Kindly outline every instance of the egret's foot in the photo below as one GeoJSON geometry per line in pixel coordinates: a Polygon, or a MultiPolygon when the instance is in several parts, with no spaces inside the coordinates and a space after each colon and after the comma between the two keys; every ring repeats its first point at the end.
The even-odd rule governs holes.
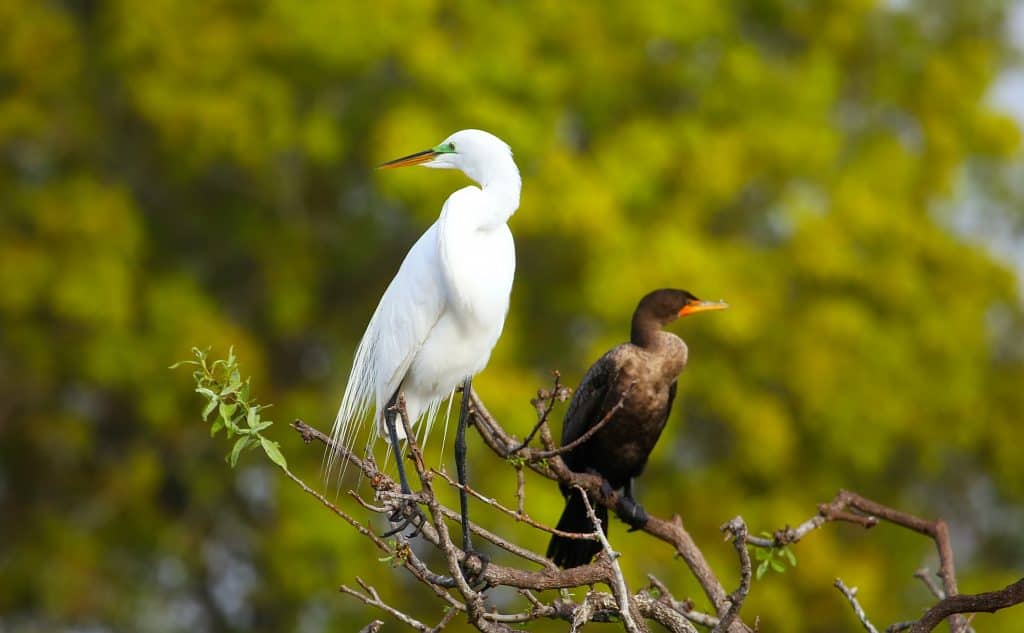
{"type": "Polygon", "coordinates": [[[420,534],[426,521],[426,517],[415,501],[410,500],[399,500],[394,508],[388,515],[389,521],[397,526],[381,535],[385,538],[392,536],[410,526],[414,528],[406,537],[412,538],[420,534]]]}
{"type": "Polygon", "coordinates": [[[469,549],[465,551],[465,558],[459,563],[460,571],[467,584],[475,591],[481,591],[491,586],[484,576],[489,564],[489,558],[474,549],[469,549]]]}
{"type": "Polygon", "coordinates": [[[645,527],[650,518],[644,507],[629,497],[622,497],[617,505],[616,512],[620,519],[630,526],[629,532],[640,530],[645,527]]]}

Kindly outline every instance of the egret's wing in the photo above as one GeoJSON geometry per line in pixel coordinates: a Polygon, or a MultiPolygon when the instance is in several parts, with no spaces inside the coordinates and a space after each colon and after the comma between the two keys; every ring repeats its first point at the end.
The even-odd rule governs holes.
{"type": "MultiPolygon", "coordinates": [[[[332,431],[332,440],[351,450],[371,403],[375,409],[375,418],[381,416],[390,399],[398,389],[416,354],[443,312],[445,300],[438,246],[438,224],[434,223],[409,250],[398,272],[384,293],[357,348],[348,382],[332,431]]],[[[333,453],[328,457],[327,470],[329,475],[337,455],[333,453]]],[[[371,442],[379,431],[375,426],[371,436],[371,442]]]]}

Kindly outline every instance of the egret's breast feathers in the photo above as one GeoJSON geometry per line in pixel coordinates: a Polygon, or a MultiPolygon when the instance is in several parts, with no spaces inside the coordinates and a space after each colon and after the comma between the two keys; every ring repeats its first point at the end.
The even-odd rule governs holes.
{"type": "Polygon", "coordinates": [[[439,242],[449,306],[466,329],[493,331],[495,339],[500,333],[508,307],[515,268],[515,251],[511,232],[506,224],[490,222],[493,202],[486,193],[475,187],[467,187],[452,194],[446,203],[440,219],[439,242]]]}

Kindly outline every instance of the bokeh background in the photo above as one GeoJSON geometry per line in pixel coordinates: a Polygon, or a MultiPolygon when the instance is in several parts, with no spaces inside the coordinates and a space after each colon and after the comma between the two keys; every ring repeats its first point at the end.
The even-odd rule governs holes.
{"type": "MultiPolygon", "coordinates": [[[[963,592],[1000,588],[1024,570],[1024,476],[1022,472],[1024,201],[1021,124],[1024,119],[1024,5],[996,0],[569,2],[320,1],[14,0],[0,9],[0,632],[348,631],[381,616],[335,590],[359,574],[380,588],[384,598],[433,623],[441,607],[253,452],[228,469],[224,438],[209,439],[187,371],[166,369],[196,344],[222,356],[233,344],[277,426],[269,430],[301,477],[319,483],[321,456],[282,424],[295,416],[325,428],[333,418],[357,338],[405,252],[465,177],[431,170],[373,171],[377,162],[434,145],[457,128],[487,128],[511,143],[525,180],[522,206],[511,221],[520,262],[506,331],[476,388],[505,425],[522,436],[535,418],[527,400],[559,369],[570,386],[602,351],[627,337],[631,309],[647,290],[670,285],[731,302],[732,309],[675,325],[692,349],[675,413],[638,491],[650,512],[681,515],[729,587],[736,582],[734,553],[717,532],[721,522],[741,513],[756,531],[799,522],[842,487],[951,524],[963,592]]],[[[769,631],[859,631],[832,579],[842,575],[878,625],[912,617],[932,601],[911,572],[936,561],[929,541],[898,529],[832,526],[799,543],[797,568],[757,581],[743,613],[769,631]]],[[[651,571],[706,609],[698,587],[667,548],[615,522],[612,537],[634,587],[651,571]]],[[[483,490],[511,502],[514,478],[471,434],[471,477],[483,490]]],[[[561,504],[554,486],[531,479],[527,507],[539,519],[554,522],[561,504]]],[[[480,521],[538,550],[547,539],[475,506],[480,521]]],[[[975,619],[978,631],[1024,632],[1024,609],[975,619]]],[[[437,442],[428,457],[452,466],[437,442]]]]}

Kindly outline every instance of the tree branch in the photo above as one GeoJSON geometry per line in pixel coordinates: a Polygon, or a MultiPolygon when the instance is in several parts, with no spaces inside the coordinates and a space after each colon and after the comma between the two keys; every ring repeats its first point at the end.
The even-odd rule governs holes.
{"type": "Polygon", "coordinates": [[[945,619],[955,614],[985,612],[991,613],[1024,602],[1024,578],[1022,578],[998,591],[975,594],[965,594],[949,596],[941,600],[927,611],[924,616],[909,628],[910,633],[927,633],[931,631],[945,619]]]}
{"type": "Polygon", "coordinates": [[[834,582],[834,586],[847,598],[855,614],[865,629],[870,633],[878,633],[878,631],[869,620],[864,610],[856,598],[857,591],[857,587],[848,588],[838,576],[834,582]]]}
{"type": "MultiPolygon", "coordinates": [[[[349,492],[369,512],[388,515],[398,507],[410,518],[417,513],[410,501],[427,507],[429,519],[416,528],[420,535],[443,554],[448,575],[434,573],[418,558],[401,532],[390,544],[286,469],[293,482],[370,540],[395,563],[430,588],[446,607],[445,615],[433,628],[384,604],[375,590],[359,580],[363,593],[344,587],[342,591],[389,613],[417,630],[439,631],[461,613],[466,613],[471,624],[483,631],[509,632],[508,624],[520,624],[543,618],[569,621],[573,631],[590,621],[620,621],[628,632],[645,632],[648,618],[674,632],[695,633],[692,622],[719,632],[748,633],[752,630],[739,619],[739,611],[750,590],[751,566],[748,547],[777,548],[794,544],[829,522],[840,521],[871,528],[883,520],[932,538],[939,553],[941,587],[932,582],[925,569],[915,573],[939,600],[920,620],[893,624],[886,631],[928,632],[947,618],[954,633],[970,630],[960,613],[994,611],[1024,602],[1024,578],[999,591],[958,596],[947,526],[941,519],[930,521],[883,505],[852,492],[840,490],[831,502],[819,505],[818,512],[794,528],[787,526],[767,538],[750,536],[740,516],[721,527],[730,534],[740,562],[740,584],[728,595],[677,515],[668,520],[652,516],[642,531],[671,545],[684,560],[715,609],[714,615],[694,611],[692,602],[674,600],[665,584],[649,576],[658,596],[646,590],[630,594],[612,546],[602,532],[568,536],[601,540],[602,552],[593,563],[566,570],[559,569],[547,559],[470,522],[470,531],[541,569],[530,570],[490,563],[465,553],[453,543],[446,522],[458,520],[459,513],[438,503],[433,486],[434,476],[440,476],[453,488],[461,487],[442,470],[427,469],[404,407],[404,399],[400,399],[398,409],[408,437],[407,450],[422,488],[419,492],[403,496],[394,480],[379,470],[371,457],[362,458],[337,445],[328,436],[296,419],[293,425],[307,443],[317,440],[358,466],[375,491],[376,506],[349,492]],[[528,604],[526,610],[503,613],[487,608],[485,594],[465,581],[468,575],[488,586],[516,587],[528,604]],[[531,591],[591,586],[604,583],[613,590],[609,593],[591,590],[579,604],[564,595],[548,603],[541,602],[531,591]]],[[[525,502],[526,468],[546,478],[582,490],[592,519],[596,519],[592,501],[615,511],[621,495],[606,488],[599,476],[569,471],[560,455],[574,446],[555,448],[548,423],[555,401],[566,399],[568,390],[560,385],[556,374],[554,388],[533,400],[539,420],[531,435],[540,434],[542,449],[519,444],[489,413],[475,393],[468,394],[471,423],[494,453],[509,462],[516,472],[516,510],[467,486],[467,492],[493,508],[544,533],[562,533],[526,515],[525,502]]],[[[846,597],[866,630],[877,633],[856,599],[856,592],[837,579],[835,585],[846,597]]]]}

